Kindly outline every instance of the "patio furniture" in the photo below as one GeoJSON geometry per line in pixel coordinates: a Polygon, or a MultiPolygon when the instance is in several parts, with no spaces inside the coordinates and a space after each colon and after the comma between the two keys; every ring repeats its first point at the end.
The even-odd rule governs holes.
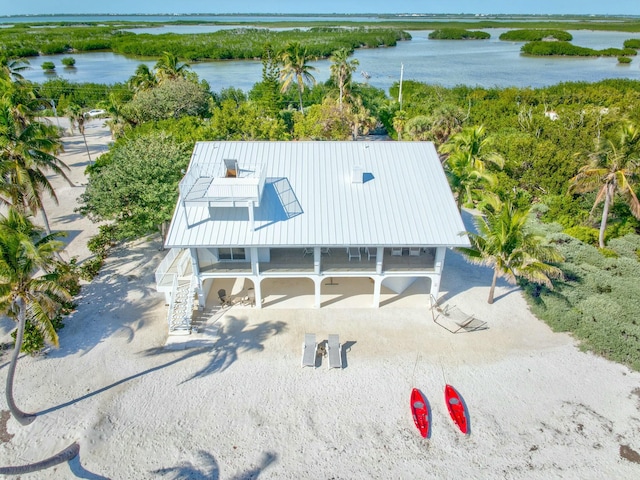
{"type": "Polygon", "coordinates": [[[227,298],[227,295],[225,289],[221,289],[217,292],[219,300],[221,304],[221,307],[229,307],[233,305],[231,301],[231,299],[227,298]]]}
{"type": "Polygon", "coordinates": [[[391,250],[391,255],[394,256],[402,256],[402,247],[392,247],[391,250]]]}
{"type": "Polygon", "coordinates": [[[314,251],[313,248],[308,247],[303,249],[303,257],[310,254],[312,256],[314,251]]]}
{"type": "Polygon", "coordinates": [[[419,247],[410,247],[409,250],[409,256],[420,256],[421,250],[419,247]]]}
{"type": "Polygon", "coordinates": [[[342,346],[339,341],[339,334],[329,334],[327,344],[329,362],[328,363],[328,368],[343,368],[342,359],[342,346]]]}
{"type": "Polygon", "coordinates": [[[350,262],[352,258],[356,258],[359,260],[357,261],[361,261],[361,257],[360,248],[358,247],[349,247],[348,246],[347,251],[350,262]]]}
{"type": "Polygon", "coordinates": [[[366,250],[365,250],[368,256],[368,260],[375,259],[377,258],[377,247],[371,247],[373,248],[367,247],[366,246],[366,250]]]}
{"type": "Polygon", "coordinates": [[[316,341],[316,335],[307,333],[304,338],[304,342],[302,348],[302,366],[305,367],[306,366],[315,367],[316,363],[317,349],[318,345],[316,341]]]}
{"type": "Polygon", "coordinates": [[[487,322],[480,319],[472,315],[467,314],[455,306],[448,305],[442,305],[431,295],[431,308],[433,321],[440,326],[452,333],[458,333],[462,331],[471,332],[488,329],[487,322]],[[439,313],[435,315],[434,310],[439,313]]]}
{"type": "Polygon", "coordinates": [[[326,247],[327,248],[321,248],[321,254],[331,255],[331,251],[330,248],[326,247]]]}

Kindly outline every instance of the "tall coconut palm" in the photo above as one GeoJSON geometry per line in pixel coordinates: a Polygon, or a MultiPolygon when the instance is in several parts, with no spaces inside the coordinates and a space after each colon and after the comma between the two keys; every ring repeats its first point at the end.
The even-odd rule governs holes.
{"type": "Polygon", "coordinates": [[[189,65],[185,63],[180,63],[177,56],[169,52],[164,52],[155,65],[154,68],[158,81],[161,82],[165,80],[174,80],[178,78],[186,78],[187,74],[190,69],[189,65]]]}
{"type": "Polygon", "coordinates": [[[299,97],[300,110],[304,115],[304,108],[302,96],[305,87],[305,83],[310,83],[315,86],[316,81],[311,72],[316,70],[314,67],[308,64],[310,57],[308,56],[306,48],[302,47],[299,42],[289,42],[280,55],[281,68],[280,72],[281,92],[284,93],[290,88],[293,83],[297,84],[299,97]]]}
{"type": "Polygon", "coordinates": [[[74,104],[70,104],[67,108],[65,112],[67,117],[70,121],[71,131],[73,131],[74,126],[76,127],[83,138],[86,150],[88,157],[89,163],[92,163],[90,152],[86,138],[85,131],[85,126],[86,118],[85,113],[80,105],[74,104]]]}
{"type": "Polygon", "coordinates": [[[494,271],[488,299],[488,303],[493,304],[496,282],[499,277],[503,277],[514,284],[518,277],[553,288],[551,279],[563,277],[562,271],[549,263],[562,261],[563,257],[554,246],[543,244],[543,238],[531,232],[526,226],[530,213],[530,208],[522,209],[517,208],[509,201],[502,203],[498,201],[481,216],[474,218],[477,232],[465,232],[469,238],[472,247],[458,249],[470,262],[493,267],[494,271]]]}
{"type": "Polygon", "coordinates": [[[11,105],[4,99],[0,99],[0,194],[6,203],[10,203],[15,207],[24,211],[29,211],[35,215],[39,210],[42,214],[47,233],[51,233],[43,201],[43,196],[45,192],[57,203],[57,198],[54,190],[46,174],[52,172],[60,175],[72,185],[65,172],[69,168],[55,156],[63,149],[55,127],[38,122],[34,122],[24,125],[12,115],[11,105]]]}
{"type": "Polygon", "coordinates": [[[12,415],[23,425],[29,424],[35,419],[35,415],[23,413],[16,405],[13,396],[13,387],[17,362],[23,341],[25,326],[27,319],[41,330],[45,338],[54,345],[58,346],[58,337],[50,320],[56,315],[61,301],[70,299],[69,293],[59,282],[59,274],[55,272],[56,261],[54,255],[62,249],[62,242],[55,239],[59,234],[45,235],[34,225],[28,217],[13,208],[9,208],[6,216],[0,214],[0,311],[18,322],[15,346],[10,363],[6,383],[6,400],[12,415]]]}
{"type": "Polygon", "coordinates": [[[629,206],[633,215],[640,220],[640,203],[634,191],[640,171],[640,130],[633,124],[627,123],[621,127],[616,138],[612,140],[602,140],[597,147],[595,152],[589,155],[589,163],[581,168],[576,176],[570,180],[570,191],[577,193],[597,191],[596,197],[592,211],[602,202],[604,203],[599,232],[599,248],[605,248],[605,232],[610,208],[617,193],[621,194],[629,206]]]}
{"type": "Polygon", "coordinates": [[[495,152],[490,151],[490,139],[486,133],[483,126],[477,126],[466,128],[450,137],[448,142],[442,145],[439,150],[444,156],[443,164],[453,190],[456,195],[456,201],[459,208],[465,203],[473,203],[478,197],[474,194],[481,190],[483,184],[492,183],[494,178],[492,173],[487,170],[488,163],[502,169],[504,165],[504,158],[495,152]]]}
{"type": "Polygon", "coordinates": [[[139,64],[135,71],[134,75],[130,77],[127,83],[131,89],[135,92],[148,89],[154,87],[157,83],[157,79],[154,74],[152,70],[145,64],[139,64]]]}
{"type": "Polygon", "coordinates": [[[331,72],[331,76],[339,89],[339,104],[341,110],[345,94],[351,82],[352,74],[357,68],[360,62],[356,59],[348,60],[349,52],[346,48],[342,48],[335,51],[330,58],[331,64],[330,68],[331,72]]]}

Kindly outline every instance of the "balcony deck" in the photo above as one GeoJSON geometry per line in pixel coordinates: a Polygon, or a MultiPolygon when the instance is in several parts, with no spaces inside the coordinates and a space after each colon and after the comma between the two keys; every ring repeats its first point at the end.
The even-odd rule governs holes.
{"type": "MultiPolygon", "coordinates": [[[[259,262],[260,273],[268,276],[289,273],[314,274],[314,257],[313,252],[305,254],[305,249],[299,248],[273,248],[270,252],[270,262],[259,262]]],[[[360,248],[360,259],[353,257],[353,249],[351,260],[346,248],[323,249],[321,257],[321,272],[325,274],[374,274],[376,270],[376,257],[370,259],[364,248],[360,248]]],[[[384,248],[383,272],[416,272],[433,271],[435,266],[434,252],[421,250],[419,256],[408,256],[408,249],[403,249],[403,255],[399,256],[391,255],[391,248],[384,248]]],[[[248,275],[252,273],[250,262],[236,261],[222,262],[201,269],[201,273],[216,274],[229,274],[248,275]]]]}

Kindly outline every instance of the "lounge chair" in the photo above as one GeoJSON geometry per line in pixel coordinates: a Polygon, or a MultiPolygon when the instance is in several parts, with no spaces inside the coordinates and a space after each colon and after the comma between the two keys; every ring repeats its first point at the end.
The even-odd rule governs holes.
{"type": "Polygon", "coordinates": [[[302,366],[305,367],[306,366],[315,367],[316,363],[317,349],[318,345],[316,341],[316,334],[305,334],[304,342],[302,348],[302,366]]]}
{"type": "Polygon", "coordinates": [[[228,307],[233,305],[230,299],[228,299],[226,295],[227,295],[225,289],[221,289],[217,292],[219,300],[221,304],[221,307],[228,307]]]}
{"type": "Polygon", "coordinates": [[[350,262],[352,258],[357,258],[359,262],[360,260],[361,262],[361,257],[360,248],[358,247],[349,247],[347,250],[349,260],[350,262]]]}
{"type": "Polygon", "coordinates": [[[409,250],[409,256],[420,256],[420,250],[422,250],[418,247],[410,247],[409,250]]]}
{"type": "Polygon", "coordinates": [[[329,334],[328,337],[327,346],[329,363],[328,361],[328,368],[343,368],[342,359],[342,346],[339,341],[339,334],[329,334]]]}
{"type": "Polygon", "coordinates": [[[376,259],[377,255],[377,247],[366,247],[366,252],[368,256],[368,260],[375,259],[376,259]]]}
{"type": "Polygon", "coordinates": [[[400,247],[392,247],[391,250],[391,255],[394,256],[402,256],[402,248],[400,247]]]}

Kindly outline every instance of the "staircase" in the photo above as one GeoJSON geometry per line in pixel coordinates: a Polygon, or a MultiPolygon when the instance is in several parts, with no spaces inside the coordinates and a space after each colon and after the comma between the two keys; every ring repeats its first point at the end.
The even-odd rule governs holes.
{"type": "Polygon", "coordinates": [[[194,276],[187,279],[180,279],[176,276],[174,279],[170,305],[168,312],[168,317],[169,335],[187,335],[191,333],[191,325],[194,308],[196,280],[194,276]]]}

